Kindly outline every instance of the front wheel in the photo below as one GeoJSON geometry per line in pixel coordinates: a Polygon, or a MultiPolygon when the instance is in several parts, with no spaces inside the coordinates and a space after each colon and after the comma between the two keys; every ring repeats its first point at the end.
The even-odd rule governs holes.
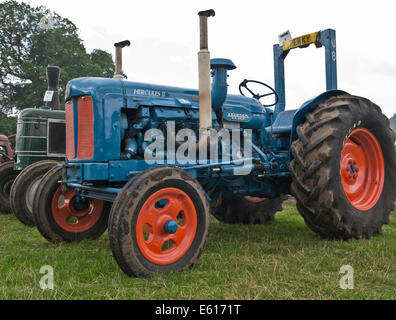
{"type": "Polygon", "coordinates": [[[363,98],[347,95],[342,95],[328,100],[306,115],[306,121],[297,128],[298,139],[292,145],[293,158],[290,168],[293,180],[292,185],[292,191],[297,200],[297,207],[308,226],[322,237],[331,239],[368,238],[381,233],[383,225],[389,223],[389,214],[393,210],[396,193],[396,165],[395,136],[389,125],[389,121],[382,113],[380,108],[368,100],[363,98]]]}
{"type": "Polygon", "coordinates": [[[32,210],[34,196],[44,174],[57,165],[59,162],[48,160],[43,160],[35,163],[25,168],[17,177],[12,185],[9,198],[12,211],[19,221],[25,225],[32,227],[34,226],[34,222],[32,210]]]}
{"type": "Polygon", "coordinates": [[[85,239],[95,239],[101,236],[106,230],[110,208],[110,204],[101,200],[79,198],[71,187],[64,191],[59,183],[62,178],[62,167],[55,167],[44,175],[34,197],[33,204],[33,217],[36,225],[40,233],[48,240],[53,243],[79,241],[85,239]]]}
{"type": "Polygon", "coordinates": [[[118,264],[125,273],[130,276],[146,277],[158,273],[166,273],[177,270],[192,268],[204,249],[209,234],[209,205],[202,187],[196,180],[180,169],[165,167],[157,167],[141,173],[124,186],[113,204],[110,216],[109,235],[112,252],[118,264]]]}

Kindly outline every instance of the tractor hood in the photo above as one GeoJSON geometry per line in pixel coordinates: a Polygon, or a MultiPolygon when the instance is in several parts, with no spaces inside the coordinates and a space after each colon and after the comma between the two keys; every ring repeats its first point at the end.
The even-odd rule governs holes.
{"type": "MultiPolygon", "coordinates": [[[[66,88],[66,94],[65,99],[68,100],[74,97],[86,95],[92,96],[94,102],[101,103],[105,97],[114,96],[123,96],[124,103],[123,108],[137,108],[142,105],[149,106],[184,107],[190,107],[194,109],[199,109],[199,94],[198,90],[183,88],[150,84],[107,78],[77,78],[69,82],[66,88]]],[[[223,106],[232,106],[243,105],[248,108],[253,112],[263,112],[263,106],[257,100],[237,95],[228,95],[223,106]]]]}

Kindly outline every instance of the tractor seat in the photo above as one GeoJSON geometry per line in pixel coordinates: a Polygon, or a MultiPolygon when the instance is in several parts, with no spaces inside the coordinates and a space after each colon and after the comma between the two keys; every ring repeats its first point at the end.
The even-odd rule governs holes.
{"type": "MultiPolygon", "coordinates": [[[[272,133],[274,134],[278,134],[287,133],[291,132],[294,116],[297,110],[287,110],[289,111],[284,111],[279,113],[275,121],[272,126],[272,133]]],[[[266,129],[267,133],[271,133],[271,127],[267,127],[266,129]]]]}

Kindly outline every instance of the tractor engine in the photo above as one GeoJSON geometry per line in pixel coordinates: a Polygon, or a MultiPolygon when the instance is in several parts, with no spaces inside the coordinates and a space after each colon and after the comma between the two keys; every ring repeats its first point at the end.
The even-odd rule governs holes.
{"type": "MultiPolygon", "coordinates": [[[[192,129],[198,138],[200,129],[199,100],[199,94],[197,90],[169,87],[106,79],[88,78],[83,78],[70,81],[68,88],[69,98],[66,104],[67,132],[67,151],[68,159],[72,162],[87,160],[103,161],[114,160],[141,160],[144,156],[144,148],[148,145],[143,138],[149,129],[157,129],[167,136],[167,123],[174,122],[176,133],[181,129],[192,129]]],[[[270,110],[263,107],[257,100],[234,95],[227,95],[227,70],[236,69],[232,61],[225,59],[212,59],[211,64],[213,77],[212,92],[212,104],[213,108],[212,117],[213,128],[217,129],[224,128],[237,130],[252,129],[257,142],[260,138],[260,130],[269,125],[270,117],[270,110]]]]}
{"type": "MultiPolygon", "coordinates": [[[[200,123],[200,90],[162,86],[115,79],[89,78],[81,78],[70,81],[66,90],[66,152],[69,163],[67,167],[67,182],[82,184],[88,181],[95,181],[110,187],[119,186],[128,181],[139,172],[150,167],[147,161],[147,151],[154,142],[159,147],[151,152],[157,165],[168,165],[181,166],[192,165],[187,156],[184,163],[177,162],[176,153],[183,144],[189,144],[186,140],[192,138],[197,150],[193,158],[206,166],[194,173],[197,178],[207,177],[208,171],[214,171],[219,178],[232,175],[233,161],[240,157],[244,157],[244,136],[249,130],[254,148],[252,158],[261,159],[265,152],[271,148],[270,127],[272,110],[264,107],[256,99],[227,94],[228,88],[227,80],[228,71],[236,68],[232,61],[227,59],[212,59],[210,64],[211,68],[212,83],[210,92],[212,109],[210,118],[212,132],[217,135],[221,130],[229,132],[230,141],[236,136],[241,145],[240,149],[236,150],[232,142],[228,146],[222,138],[217,151],[218,157],[209,163],[200,159],[198,147],[204,131],[200,123]],[[215,166],[225,155],[223,150],[230,154],[228,167],[215,166]],[[177,137],[178,133],[184,133],[181,138],[177,137]]],[[[238,179],[239,183],[233,192],[266,196],[276,195],[279,188],[274,188],[270,180],[258,181],[257,177],[263,174],[265,170],[283,170],[276,163],[263,165],[252,163],[250,170],[255,174],[238,179]],[[268,188],[262,188],[263,183],[268,188]]],[[[287,157],[287,145],[282,156],[287,157]]],[[[207,156],[212,155],[207,149],[207,156]]]]}

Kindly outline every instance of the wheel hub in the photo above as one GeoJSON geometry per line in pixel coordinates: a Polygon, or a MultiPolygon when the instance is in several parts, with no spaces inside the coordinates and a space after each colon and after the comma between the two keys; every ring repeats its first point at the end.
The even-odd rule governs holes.
{"type": "Polygon", "coordinates": [[[99,220],[103,211],[103,201],[99,200],[91,199],[83,201],[79,201],[75,194],[74,189],[70,188],[64,194],[62,191],[62,187],[60,186],[54,195],[52,202],[52,214],[55,221],[59,226],[59,227],[68,232],[75,233],[81,233],[90,230],[99,220]]]}
{"type": "Polygon", "coordinates": [[[378,201],[382,193],[384,182],[384,162],[381,148],[375,136],[366,129],[360,128],[353,131],[345,141],[341,157],[341,178],[344,191],[352,206],[361,211],[367,211],[374,207],[378,201]]]}
{"type": "Polygon", "coordinates": [[[178,229],[178,225],[176,221],[172,220],[169,220],[165,223],[164,228],[165,232],[169,234],[174,234],[176,233],[178,229]]]}
{"type": "Polygon", "coordinates": [[[197,226],[197,219],[196,210],[193,202],[189,196],[181,190],[174,188],[164,188],[151,195],[145,202],[141,208],[136,226],[136,235],[138,246],[141,252],[150,262],[160,265],[169,265],[179,260],[184,256],[191,246],[196,234],[197,226]]]}
{"type": "Polygon", "coordinates": [[[29,211],[32,212],[34,196],[40,184],[41,180],[41,177],[30,184],[26,193],[26,205],[29,211]]]}

